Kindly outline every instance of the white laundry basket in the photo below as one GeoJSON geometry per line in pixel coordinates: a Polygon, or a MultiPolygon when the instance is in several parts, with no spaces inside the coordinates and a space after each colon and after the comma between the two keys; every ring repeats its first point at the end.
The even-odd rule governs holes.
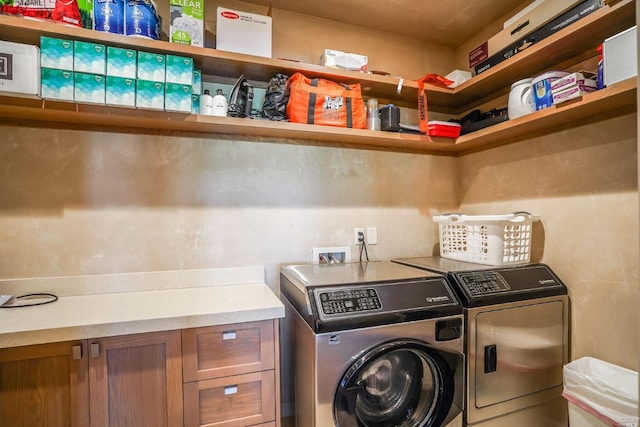
{"type": "Polygon", "coordinates": [[[563,378],[564,386],[563,395],[568,402],[569,410],[569,427],[638,427],[638,376],[637,372],[591,357],[583,357],[564,366],[563,371],[563,378]]]}
{"type": "Polygon", "coordinates": [[[501,215],[473,215],[449,214],[433,217],[434,222],[439,223],[440,257],[475,263],[493,265],[508,265],[529,263],[531,254],[532,234],[532,222],[537,221],[538,217],[526,212],[516,212],[511,214],[501,215]]]}

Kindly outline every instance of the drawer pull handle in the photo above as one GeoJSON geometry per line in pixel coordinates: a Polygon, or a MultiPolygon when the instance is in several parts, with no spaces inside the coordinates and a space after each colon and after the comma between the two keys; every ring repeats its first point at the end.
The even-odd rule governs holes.
{"type": "Polygon", "coordinates": [[[229,395],[236,394],[238,391],[237,385],[232,385],[234,386],[228,386],[224,387],[224,393],[225,395],[229,395]]]}
{"type": "Polygon", "coordinates": [[[235,331],[226,331],[224,332],[223,333],[223,340],[234,340],[238,337],[237,336],[235,331]]]}

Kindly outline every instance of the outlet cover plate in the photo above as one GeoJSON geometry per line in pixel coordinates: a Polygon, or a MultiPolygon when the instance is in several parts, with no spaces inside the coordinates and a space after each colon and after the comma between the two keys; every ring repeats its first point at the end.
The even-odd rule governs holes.
{"type": "Polygon", "coordinates": [[[329,254],[334,254],[335,258],[344,262],[351,262],[351,247],[317,247],[313,249],[313,264],[320,264],[320,255],[323,254],[329,259],[329,254]]]}

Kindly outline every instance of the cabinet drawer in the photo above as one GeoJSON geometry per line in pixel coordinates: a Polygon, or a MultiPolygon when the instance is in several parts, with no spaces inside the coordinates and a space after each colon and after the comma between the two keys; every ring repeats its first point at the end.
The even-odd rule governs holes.
{"type": "Polygon", "coordinates": [[[184,384],[184,415],[185,427],[244,427],[264,423],[269,426],[269,421],[275,421],[275,371],[266,371],[184,384]]]}
{"type": "Polygon", "coordinates": [[[274,320],[188,329],[182,331],[183,355],[183,372],[184,382],[190,382],[274,369],[274,320]]]}

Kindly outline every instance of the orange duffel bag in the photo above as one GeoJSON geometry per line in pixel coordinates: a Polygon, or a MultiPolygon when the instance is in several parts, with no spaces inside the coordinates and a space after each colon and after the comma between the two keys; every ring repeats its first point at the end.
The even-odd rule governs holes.
{"type": "Polygon", "coordinates": [[[300,73],[296,73],[288,80],[289,98],[286,109],[288,119],[292,122],[364,129],[366,125],[366,112],[364,102],[362,98],[360,84],[340,84],[326,79],[309,79],[300,73]]]}

